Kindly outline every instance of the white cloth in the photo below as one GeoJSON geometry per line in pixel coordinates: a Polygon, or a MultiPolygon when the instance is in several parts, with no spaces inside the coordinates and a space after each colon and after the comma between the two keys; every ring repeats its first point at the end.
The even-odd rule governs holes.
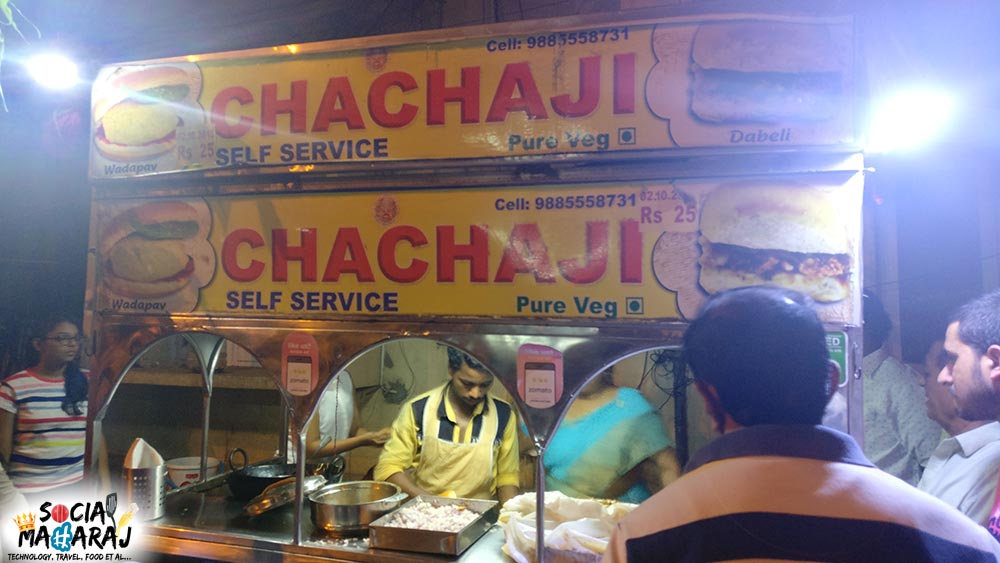
{"type": "MultiPolygon", "coordinates": [[[[318,405],[320,440],[325,436],[331,436],[331,443],[349,438],[353,420],[354,404],[354,389],[351,376],[346,370],[342,370],[333,377],[321,396],[318,405]]],[[[289,463],[294,463],[296,459],[296,445],[295,436],[288,436],[287,459],[289,463]]]]}
{"type": "Polygon", "coordinates": [[[17,529],[13,522],[14,517],[30,510],[29,506],[24,496],[14,486],[1,465],[0,467],[0,535],[0,561],[7,560],[5,554],[15,547],[17,542],[17,529]]]}
{"type": "Polygon", "coordinates": [[[845,433],[848,433],[847,400],[839,389],[831,398],[825,410],[824,415],[821,424],[845,433]]]}
{"type": "Polygon", "coordinates": [[[0,465],[0,517],[8,516],[28,510],[28,503],[24,497],[14,486],[3,467],[0,465]]]}
{"type": "Polygon", "coordinates": [[[863,395],[864,399],[864,453],[877,467],[914,485],[918,482],[921,470],[940,440],[941,428],[926,415],[925,396],[917,381],[918,376],[914,371],[886,353],[883,348],[863,357],[862,366],[864,377],[863,395]]]}
{"type": "Polygon", "coordinates": [[[353,419],[354,405],[354,389],[351,375],[344,369],[334,377],[319,400],[320,432],[321,439],[326,436],[331,436],[333,441],[340,441],[350,437],[350,432],[353,419]]]}
{"type": "Polygon", "coordinates": [[[1000,422],[994,422],[942,440],[933,453],[918,484],[918,488],[955,507],[980,524],[987,525],[995,495],[1000,469],[1000,422]]]}

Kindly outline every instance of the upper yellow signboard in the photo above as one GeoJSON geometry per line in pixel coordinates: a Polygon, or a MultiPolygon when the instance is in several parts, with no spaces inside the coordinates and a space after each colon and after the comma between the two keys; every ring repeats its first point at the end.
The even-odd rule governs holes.
{"type": "Polygon", "coordinates": [[[558,29],[558,22],[526,22],[525,33],[337,50],[344,42],[276,48],[271,56],[257,51],[103,67],[93,88],[91,176],[98,179],[245,166],[275,166],[298,170],[314,164],[577,154],[704,147],[811,147],[855,144],[853,23],[848,18],[796,18],[754,15],[717,15],[558,29]]]}

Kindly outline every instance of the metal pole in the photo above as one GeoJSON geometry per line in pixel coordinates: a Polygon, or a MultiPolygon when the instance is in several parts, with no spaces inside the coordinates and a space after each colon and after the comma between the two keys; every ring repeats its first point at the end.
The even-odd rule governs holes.
{"type": "Polygon", "coordinates": [[[296,429],[297,433],[296,448],[296,471],[295,494],[296,507],[294,520],[295,534],[294,545],[302,545],[303,538],[302,527],[303,505],[305,471],[306,459],[306,439],[305,432],[296,429]]]}
{"type": "Polygon", "coordinates": [[[203,404],[202,437],[199,468],[201,472],[198,482],[204,482],[207,476],[207,465],[211,398],[213,391],[213,380],[215,368],[223,346],[226,340],[216,335],[196,333],[184,333],[183,337],[195,353],[200,365],[203,382],[203,404]]]}
{"type": "Polygon", "coordinates": [[[544,530],[545,488],[544,454],[544,450],[536,443],[535,447],[538,452],[535,474],[536,494],[536,561],[539,563],[545,563],[544,540],[544,530]]]}

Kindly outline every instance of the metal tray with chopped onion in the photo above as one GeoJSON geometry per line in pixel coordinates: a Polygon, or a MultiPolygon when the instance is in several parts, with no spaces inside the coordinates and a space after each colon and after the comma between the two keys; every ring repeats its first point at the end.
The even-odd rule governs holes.
{"type": "Polygon", "coordinates": [[[420,496],[411,499],[394,511],[372,522],[369,529],[370,545],[376,548],[458,556],[482,536],[497,520],[499,512],[499,502],[490,500],[420,496]]]}

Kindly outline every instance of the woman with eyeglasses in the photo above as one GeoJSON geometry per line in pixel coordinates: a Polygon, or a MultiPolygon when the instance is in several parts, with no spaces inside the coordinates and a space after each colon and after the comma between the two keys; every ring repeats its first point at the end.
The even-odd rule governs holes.
{"type": "MultiPolygon", "coordinates": [[[[31,343],[38,355],[37,363],[32,367],[9,376],[0,385],[0,456],[15,486],[24,493],[33,494],[79,482],[83,479],[87,414],[88,372],[80,369],[79,358],[83,342],[78,325],[65,316],[54,316],[37,324],[31,335],[31,343]]],[[[108,485],[106,457],[101,454],[101,484],[108,485]]],[[[103,454],[103,443],[98,450],[103,454]]]]}

